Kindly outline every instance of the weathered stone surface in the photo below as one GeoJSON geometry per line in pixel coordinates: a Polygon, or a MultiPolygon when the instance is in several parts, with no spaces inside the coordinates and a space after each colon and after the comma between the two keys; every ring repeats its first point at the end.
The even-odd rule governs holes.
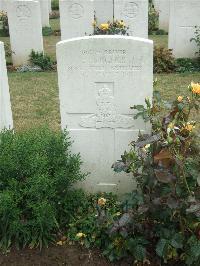
{"type": "Polygon", "coordinates": [[[13,0],[15,1],[8,2],[8,16],[10,36],[13,64],[16,66],[27,64],[31,50],[43,52],[43,46],[42,29],[41,20],[40,5],[38,1],[25,0],[21,1],[17,1],[13,0]]]}
{"type": "Polygon", "coordinates": [[[41,18],[42,23],[42,27],[48,27],[50,26],[49,19],[49,0],[37,0],[40,2],[41,18]]]}
{"type": "Polygon", "coordinates": [[[97,17],[98,24],[102,23],[106,23],[106,22],[114,20],[113,19],[113,13],[114,9],[113,4],[113,0],[94,0],[94,8],[96,19],[97,17]]]}
{"type": "Polygon", "coordinates": [[[60,9],[60,13],[61,35],[61,39],[64,40],[71,38],[85,36],[86,34],[88,35],[93,33],[93,29],[92,24],[94,16],[94,8],[93,1],[91,0],[61,0],[59,1],[60,9]]]}
{"type": "Polygon", "coordinates": [[[136,0],[132,1],[128,0],[115,0],[114,9],[114,15],[116,19],[123,20],[129,28],[129,35],[137,37],[146,38],[148,38],[148,0],[136,0]]]}
{"type": "Polygon", "coordinates": [[[124,150],[128,148],[128,144],[137,137],[139,130],[144,131],[150,129],[140,120],[134,120],[130,108],[135,104],[144,104],[144,97],[152,97],[153,67],[153,45],[152,41],[139,38],[116,36],[91,36],[64,41],[57,43],[57,55],[59,86],[61,120],[62,130],[67,126],[71,136],[74,141],[73,146],[73,152],[80,152],[84,163],[83,170],[91,172],[90,176],[86,180],[82,185],[84,189],[92,192],[99,191],[111,191],[121,193],[132,190],[134,181],[130,176],[123,174],[118,174],[114,173],[111,167],[114,162],[119,159],[124,150]]]}
{"type": "Polygon", "coordinates": [[[165,30],[167,33],[169,29],[169,14],[170,0],[154,0],[155,9],[159,12],[159,28],[165,30]]]}
{"type": "Polygon", "coordinates": [[[195,36],[194,31],[195,33],[195,26],[200,26],[200,16],[199,18],[200,10],[200,0],[170,0],[170,15],[169,36],[169,41],[168,45],[170,49],[173,49],[173,52],[176,58],[180,58],[185,57],[191,58],[195,57],[195,54],[198,50],[196,43],[189,40],[195,36]]]}
{"type": "Polygon", "coordinates": [[[5,56],[4,45],[1,41],[0,44],[0,131],[6,128],[7,129],[12,129],[13,127],[13,122],[12,115],[10,98],[8,81],[7,74],[6,63],[5,56]]]}

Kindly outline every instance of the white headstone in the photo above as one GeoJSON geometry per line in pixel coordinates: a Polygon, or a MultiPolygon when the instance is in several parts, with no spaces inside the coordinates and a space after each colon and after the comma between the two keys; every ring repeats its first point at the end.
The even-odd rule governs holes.
{"type": "Polygon", "coordinates": [[[154,0],[154,4],[155,8],[159,13],[159,29],[162,29],[166,31],[167,33],[169,29],[169,14],[170,0],[154,0]]]}
{"type": "Polygon", "coordinates": [[[94,13],[93,0],[61,0],[59,1],[60,11],[60,15],[61,35],[61,39],[64,40],[71,38],[85,36],[86,34],[88,35],[93,33],[93,28],[92,24],[94,16],[94,13]]]}
{"type": "Polygon", "coordinates": [[[6,63],[5,56],[4,45],[1,41],[0,44],[0,131],[6,128],[7,129],[12,129],[13,127],[13,122],[12,115],[10,98],[8,81],[7,74],[6,63]]]}
{"type": "Polygon", "coordinates": [[[186,57],[191,58],[195,57],[195,54],[198,50],[196,43],[189,40],[195,36],[194,31],[195,33],[195,26],[200,26],[200,0],[171,0],[170,3],[170,14],[169,37],[169,49],[173,49],[173,53],[176,58],[181,58],[186,57]]]}
{"type": "Polygon", "coordinates": [[[114,12],[113,0],[94,0],[94,7],[95,15],[97,19],[98,24],[105,23],[109,21],[111,22],[113,19],[113,10],[114,12]]]}
{"type": "Polygon", "coordinates": [[[129,35],[137,37],[148,38],[148,0],[132,0],[134,1],[126,0],[115,0],[114,9],[114,14],[115,18],[119,20],[123,20],[125,22],[126,26],[129,26],[129,35]]]}
{"type": "Polygon", "coordinates": [[[43,46],[42,29],[41,22],[40,5],[38,1],[30,0],[24,0],[22,1],[19,0],[15,1],[9,2],[8,9],[8,16],[10,36],[13,64],[16,66],[27,64],[31,50],[37,51],[39,52],[43,52],[43,46]]]}
{"type": "Polygon", "coordinates": [[[52,5],[51,0],[49,0],[49,13],[53,12],[52,11],[52,5]]]}
{"type": "Polygon", "coordinates": [[[112,164],[120,158],[124,151],[128,149],[128,144],[133,140],[137,138],[139,130],[144,131],[150,129],[140,120],[134,120],[130,106],[144,103],[144,97],[152,97],[153,69],[153,41],[138,38],[119,36],[88,36],[90,37],[77,38],[57,43],[57,57],[61,121],[62,129],[67,127],[74,142],[73,147],[73,152],[80,152],[83,162],[83,170],[91,173],[90,175],[82,185],[84,189],[91,192],[100,191],[110,191],[122,193],[132,190],[134,181],[131,177],[124,174],[116,174],[111,168],[112,164]]]}
{"type": "Polygon", "coordinates": [[[0,11],[8,12],[7,11],[7,1],[9,0],[0,0],[0,11]]]}
{"type": "Polygon", "coordinates": [[[49,19],[49,0],[39,0],[40,4],[41,11],[42,27],[48,27],[50,26],[49,19]]]}

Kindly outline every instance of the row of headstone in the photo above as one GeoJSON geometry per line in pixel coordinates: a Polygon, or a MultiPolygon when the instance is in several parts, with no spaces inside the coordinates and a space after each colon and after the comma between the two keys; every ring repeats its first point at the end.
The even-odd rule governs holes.
{"type": "Polygon", "coordinates": [[[128,32],[130,36],[135,36],[144,38],[148,38],[148,0],[137,0],[133,1],[127,0],[80,0],[74,1],[64,0],[60,0],[59,4],[60,6],[60,13],[61,35],[62,41],[70,38],[79,37],[92,34],[94,29],[93,28],[92,23],[94,19],[94,13],[98,23],[105,23],[108,21],[112,22],[113,18],[124,21],[129,28],[128,32]]]}
{"type": "Polygon", "coordinates": [[[164,30],[168,32],[168,48],[172,49],[173,53],[176,58],[194,58],[198,49],[197,45],[190,40],[195,37],[195,26],[200,27],[200,20],[199,16],[200,12],[200,1],[198,0],[154,0],[154,4],[156,9],[159,13],[159,28],[164,30]]]}
{"type": "Polygon", "coordinates": [[[170,0],[170,16],[169,29],[168,48],[173,49],[173,53],[176,58],[192,58],[198,55],[195,53],[199,50],[195,42],[191,42],[191,38],[195,38],[195,26],[200,27],[200,0],[170,0]]]}
{"type": "Polygon", "coordinates": [[[141,119],[134,120],[130,107],[136,104],[144,104],[145,97],[152,97],[153,86],[153,42],[149,40],[145,39],[126,36],[89,36],[62,41],[57,44],[57,59],[61,122],[62,129],[67,128],[73,141],[73,152],[80,153],[83,161],[83,171],[90,173],[85,182],[81,183],[81,187],[90,192],[105,191],[109,192],[124,193],[131,191],[135,183],[133,177],[125,174],[116,174],[111,167],[113,163],[119,159],[121,154],[127,149],[130,142],[137,139],[139,130],[143,132],[150,132],[150,126],[145,124],[141,119]]]}
{"type": "Polygon", "coordinates": [[[170,4],[170,0],[154,0],[154,6],[156,10],[159,14],[159,29],[161,29],[167,32],[168,32],[169,28],[169,20],[170,4]]]}
{"type": "Polygon", "coordinates": [[[11,107],[10,97],[8,81],[6,64],[5,55],[4,46],[3,42],[0,42],[0,131],[4,129],[12,129],[13,127],[13,121],[11,107]]]}

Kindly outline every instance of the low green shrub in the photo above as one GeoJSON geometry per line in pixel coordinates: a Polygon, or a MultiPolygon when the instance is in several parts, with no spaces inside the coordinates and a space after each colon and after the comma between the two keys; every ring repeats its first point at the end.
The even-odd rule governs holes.
{"type": "Polygon", "coordinates": [[[1,26],[2,26],[0,30],[0,36],[3,37],[8,37],[9,35],[9,29],[8,20],[7,13],[2,11],[0,11],[0,18],[1,26]]]}
{"type": "Polygon", "coordinates": [[[51,27],[44,27],[43,26],[42,31],[43,36],[49,36],[53,34],[53,29],[52,31],[51,27]]]}
{"type": "Polygon", "coordinates": [[[59,0],[52,0],[52,10],[59,10],[59,0]]]}
{"type": "Polygon", "coordinates": [[[177,67],[176,68],[176,72],[181,73],[189,72],[193,73],[191,72],[196,72],[200,71],[200,60],[199,58],[195,59],[187,58],[178,58],[177,60],[176,58],[176,63],[177,67]]]}
{"type": "Polygon", "coordinates": [[[36,52],[32,50],[29,58],[30,63],[41,68],[41,69],[45,71],[46,70],[52,70],[53,68],[53,63],[50,57],[46,55],[43,54],[43,52],[36,52]]]}
{"type": "Polygon", "coordinates": [[[4,131],[0,133],[0,248],[7,249],[12,245],[19,247],[23,247],[27,246],[31,248],[39,246],[47,246],[50,242],[54,241],[58,232],[64,228],[72,212],[76,207],[73,198],[77,200],[82,194],[76,191],[71,190],[71,186],[77,181],[81,180],[86,176],[80,171],[81,161],[79,155],[72,154],[70,150],[71,142],[66,132],[55,133],[47,128],[41,128],[32,130],[26,132],[16,133],[12,131],[4,131]]]}
{"type": "Polygon", "coordinates": [[[155,9],[153,4],[151,3],[149,3],[148,18],[148,31],[149,35],[153,34],[154,32],[158,30],[158,23],[159,15],[157,11],[155,9]]]}
{"type": "Polygon", "coordinates": [[[156,47],[155,45],[154,50],[153,58],[154,62],[153,69],[154,67],[154,73],[170,73],[175,71],[176,69],[176,62],[171,49],[167,49],[163,47],[156,47]]]}

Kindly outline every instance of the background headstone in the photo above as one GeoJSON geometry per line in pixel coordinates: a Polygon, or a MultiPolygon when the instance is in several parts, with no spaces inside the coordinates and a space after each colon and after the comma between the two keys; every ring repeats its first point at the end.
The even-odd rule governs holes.
{"type": "Polygon", "coordinates": [[[49,19],[49,0],[39,0],[40,4],[41,14],[42,27],[48,27],[50,26],[49,19]]]}
{"type": "Polygon", "coordinates": [[[132,1],[128,0],[115,0],[114,9],[114,14],[115,18],[120,20],[121,19],[125,22],[126,26],[129,26],[129,35],[137,37],[146,38],[148,38],[148,0],[136,0],[132,1]]]}
{"type": "Polygon", "coordinates": [[[7,1],[9,0],[0,0],[0,11],[8,12],[7,11],[7,1]]]}
{"type": "Polygon", "coordinates": [[[53,12],[52,11],[52,5],[51,0],[49,0],[49,13],[53,12]]]}
{"type": "Polygon", "coordinates": [[[155,8],[159,13],[159,29],[162,29],[166,31],[167,33],[169,29],[169,12],[170,4],[170,0],[154,0],[154,4],[155,8]]]}
{"type": "Polygon", "coordinates": [[[71,38],[84,36],[93,33],[93,28],[92,24],[94,16],[93,0],[61,0],[59,1],[60,11],[60,15],[61,35],[61,39],[64,40],[71,38]]]}
{"type": "Polygon", "coordinates": [[[16,1],[8,2],[8,17],[10,36],[13,64],[16,66],[27,64],[31,50],[37,51],[39,52],[43,52],[43,44],[42,31],[41,20],[40,5],[38,1],[34,1],[26,0],[20,1],[16,1]]]}
{"type": "Polygon", "coordinates": [[[122,36],[91,36],[59,42],[57,45],[57,59],[59,86],[60,106],[62,130],[67,126],[73,141],[73,152],[80,152],[84,164],[82,170],[92,172],[83,184],[83,188],[90,192],[101,191],[111,191],[121,193],[132,190],[134,181],[131,177],[124,174],[116,174],[111,168],[112,164],[119,159],[124,150],[128,149],[128,145],[132,140],[137,139],[139,129],[140,131],[150,130],[146,127],[142,120],[134,120],[130,107],[136,104],[144,104],[144,97],[152,97],[153,69],[153,41],[138,38],[122,36]]]}
{"type": "Polygon", "coordinates": [[[176,58],[181,58],[186,57],[191,58],[195,57],[195,52],[198,51],[196,43],[189,40],[195,36],[194,31],[195,33],[195,26],[200,26],[200,0],[170,0],[170,14],[169,37],[169,41],[168,45],[170,49],[173,49],[173,53],[176,58]]]}
{"type": "Polygon", "coordinates": [[[1,41],[0,44],[0,131],[6,128],[7,129],[12,129],[13,127],[13,120],[12,115],[10,98],[8,81],[7,74],[6,63],[5,56],[4,45],[1,41]]]}
{"type": "Polygon", "coordinates": [[[105,23],[109,21],[113,21],[113,13],[114,9],[113,4],[113,0],[94,0],[94,9],[98,24],[105,23]]]}

